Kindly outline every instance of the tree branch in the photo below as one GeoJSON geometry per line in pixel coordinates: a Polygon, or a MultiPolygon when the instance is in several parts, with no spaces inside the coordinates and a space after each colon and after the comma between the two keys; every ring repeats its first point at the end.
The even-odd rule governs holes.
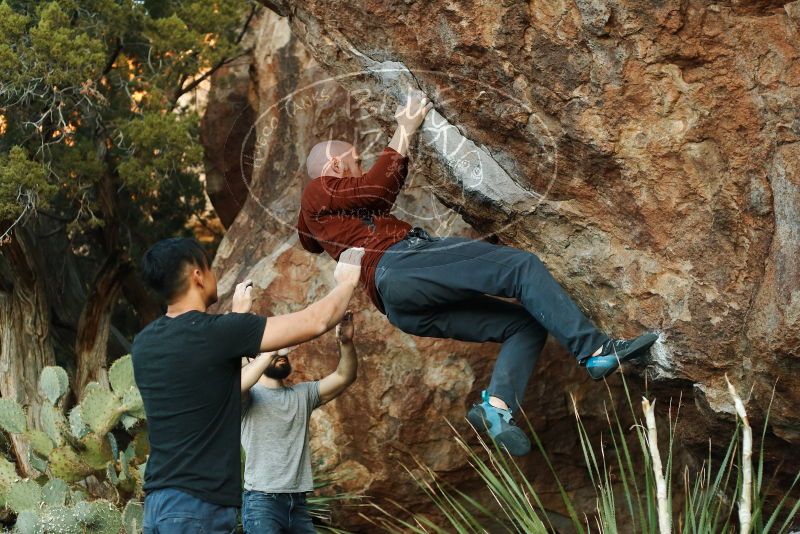
{"type": "MultiPolygon", "coordinates": [[[[233,61],[250,53],[251,49],[248,48],[241,53],[229,58],[222,58],[219,62],[198,78],[193,79],[187,86],[183,87],[184,77],[179,83],[179,87],[173,99],[172,108],[174,108],[180,97],[192,90],[209,77],[221,67],[233,61]]],[[[259,9],[256,5],[253,5],[237,37],[234,42],[239,45],[244,37],[249,26],[259,9]]]]}
{"type": "Polygon", "coordinates": [[[251,22],[255,15],[258,11],[258,7],[254,4],[251,8],[251,10],[247,17],[243,26],[236,40],[235,39],[236,44],[240,44],[251,22]]]}
{"type": "Polygon", "coordinates": [[[246,49],[245,51],[229,58],[224,58],[199,77],[195,78],[188,84],[184,87],[181,87],[176,93],[173,99],[172,108],[176,105],[180,97],[196,88],[200,84],[207,79],[223,66],[230,63],[235,60],[247,55],[252,51],[250,49],[246,49]]]}
{"type": "Polygon", "coordinates": [[[116,45],[109,57],[103,70],[100,78],[107,75],[113,67],[114,63],[121,52],[123,48],[123,46],[120,38],[118,36],[116,39],[116,45]]]}

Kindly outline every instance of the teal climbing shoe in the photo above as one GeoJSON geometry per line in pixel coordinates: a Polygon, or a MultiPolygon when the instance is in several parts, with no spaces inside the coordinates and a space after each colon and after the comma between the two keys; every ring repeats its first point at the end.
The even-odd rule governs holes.
{"type": "Polygon", "coordinates": [[[585,358],[580,362],[587,370],[591,378],[595,380],[601,380],[616,371],[621,362],[635,359],[645,355],[658,338],[658,334],[650,332],[630,340],[609,340],[603,345],[601,354],[585,358]]]}
{"type": "Polygon", "coordinates": [[[496,443],[504,448],[513,456],[522,456],[528,454],[531,449],[530,441],[523,431],[517,426],[509,410],[505,410],[492,406],[489,402],[489,395],[487,391],[482,391],[482,403],[473,405],[467,415],[468,421],[479,431],[487,433],[496,443]]]}

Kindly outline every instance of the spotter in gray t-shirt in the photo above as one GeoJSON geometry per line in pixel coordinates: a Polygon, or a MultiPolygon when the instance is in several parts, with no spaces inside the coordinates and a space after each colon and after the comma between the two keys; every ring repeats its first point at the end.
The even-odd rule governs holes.
{"type": "Polygon", "coordinates": [[[297,493],[314,491],[310,457],[308,423],[312,411],[320,405],[318,381],[301,383],[281,388],[270,388],[257,384],[250,389],[249,398],[242,406],[241,441],[246,456],[243,489],[268,493],[297,493]]]}

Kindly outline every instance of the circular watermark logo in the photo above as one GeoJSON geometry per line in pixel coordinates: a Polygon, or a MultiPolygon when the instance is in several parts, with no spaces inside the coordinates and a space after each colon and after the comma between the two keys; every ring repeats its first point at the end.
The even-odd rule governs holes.
{"type": "Polygon", "coordinates": [[[362,247],[367,251],[385,249],[385,233],[397,228],[396,219],[426,230],[428,234],[446,240],[436,248],[462,246],[464,239],[447,240],[459,226],[460,214],[444,205],[462,207],[474,202],[497,207],[505,221],[492,229],[492,234],[500,233],[537,209],[547,195],[558,174],[558,143],[543,119],[526,103],[503,89],[478,80],[432,71],[415,71],[414,76],[424,77],[428,86],[437,88],[433,94],[424,94],[416,87],[409,90],[399,79],[413,79],[405,68],[381,68],[312,80],[282,95],[260,112],[240,146],[254,149],[240,152],[240,169],[251,167],[255,174],[268,163],[276,145],[303,140],[308,146],[294,146],[300,167],[283,171],[298,177],[296,192],[292,186],[286,194],[297,195],[298,205],[291,211],[285,203],[261,199],[245,176],[241,176],[251,197],[267,217],[298,232],[304,245],[316,246],[334,254],[351,247],[362,247]],[[495,150],[470,139],[466,129],[442,114],[454,101],[487,119],[517,131],[515,150],[525,149],[531,158],[523,164],[536,177],[537,190],[527,183],[517,161],[501,149],[495,150]],[[408,94],[427,98],[434,106],[420,126],[409,151],[410,158],[421,156],[422,166],[404,180],[403,162],[393,153],[384,152],[391,136],[387,137],[385,125],[407,104],[408,94]],[[315,160],[306,167],[306,158],[318,142],[341,141],[317,151],[315,160]],[[286,133],[309,127],[308,135],[285,138],[286,133]],[[323,168],[338,178],[319,179],[316,171],[323,168]],[[339,170],[333,171],[324,161],[339,158],[339,170]],[[297,226],[301,207],[306,224],[297,226]],[[315,188],[316,194],[303,194],[305,187],[315,188]],[[374,89],[384,81],[387,89],[374,89]],[[343,155],[349,145],[354,149],[343,155]]]}

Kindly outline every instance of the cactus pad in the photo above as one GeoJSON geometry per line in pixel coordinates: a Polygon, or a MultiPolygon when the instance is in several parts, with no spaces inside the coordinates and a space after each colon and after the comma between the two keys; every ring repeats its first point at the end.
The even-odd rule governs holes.
{"type": "Polygon", "coordinates": [[[57,477],[63,479],[68,482],[73,482],[83,479],[94,471],[92,467],[86,464],[70,446],[63,446],[53,450],[49,457],[49,463],[52,474],[57,477]]]}
{"type": "Polygon", "coordinates": [[[100,534],[118,534],[122,526],[122,518],[120,512],[113,504],[108,501],[100,499],[89,503],[91,510],[91,519],[87,524],[89,527],[89,532],[96,532],[100,534]]]}
{"type": "Polygon", "coordinates": [[[89,501],[82,500],[75,503],[72,509],[73,514],[78,521],[85,524],[91,522],[93,516],[93,512],[91,504],[89,501]]]}
{"type": "Polygon", "coordinates": [[[28,460],[32,468],[40,473],[46,473],[48,466],[47,461],[38,455],[34,453],[33,449],[29,449],[28,454],[28,460]]]}
{"type": "Polygon", "coordinates": [[[83,530],[82,526],[75,516],[73,510],[63,505],[54,505],[43,508],[41,512],[38,524],[38,532],[45,534],[82,534],[83,530]]]}
{"type": "Polygon", "coordinates": [[[119,451],[118,444],[116,438],[112,433],[108,433],[106,436],[111,448],[112,459],[116,459],[119,455],[119,451]]]}
{"type": "Polygon", "coordinates": [[[75,505],[82,502],[87,500],[88,497],[85,489],[79,486],[77,487],[72,487],[70,490],[70,494],[69,499],[72,504],[75,505]]]}
{"type": "Polygon", "coordinates": [[[15,434],[24,433],[27,429],[27,420],[24,412],[21,406],[14,400],[6,398],[0,398],[0,428],[10,433],[15,434]]]}
{"type": "Polygon", "coordinates": [[[42,500],[45,504],[50,506],[65,505],[69,494],[69,488],[65,481],[58,478],[51,478],[42,488],[42,500]]]}
{"type": "Polygon", "coordinates": [[[83,422],[80,405],[76,405],[69,413],[69,425],[71,433],[74,437],[79,439],[84,437],[89,431],[88,426],[83,422]]]}
{"type": "Polygon", "coordinates": [[[140,534],[142,531],[142,527],[144,511],[143,504],[129,500],[125,507],[122,516],[122,520],[124,527],[125,534],[140,534]]]}
{"type": "Polygon", "coordinates": [[[11,462],[0,456],[0,508],[4,507],[6,494],[12,484],[19,479],[19,478],[16,472],[15,465],[11,462]]]}
{"type": "Polygon", "coordinates": [[[119,483],[119,478],[115,466],[113,462],[109,462],[106,466],[106,478],[112,485],[117,486],[119,483]]]}
{"type": "Polygon", "coordinates": [[[26,437],[28,440],[32,449],[39,455],[46,458],[52,451],[55,445],[45,432],[38,430],[32,430],[26,433],[26,437]]]}
{"type": "Polygon", "coordinates": [[[145,412],[142,398],[138,388],[134,387],[127,391],[123,397],[123,401],[124,411],[134,417],[141,419],[145,418],[145,412]]]}
{"type": "Polygon", "coordinates": [[[3,494],[13,483],[19,479],[19,477],[16,472],[15,464],[0,456],[0,494],[3,494]]]}
{"type": "Polygon", "coordinates": [[[92,388],[85,396],[81,404],[81,415],[83,420],[93,432],[100,434],[104,434],[110,431],[117,423],[123,412],[121,405],[120,399],[110,391],[99,387],[97,388],[92,388]]]}
{"type": "Polygon", "coordinates": [[[51,405],[55,405],[64,394],[68,391],[69,385],[68,377],[66,371],[62,368],[58,366],[48,366],[42,370],[39,381],[39,391],[41,395],[49,401],[51,405]]]}
{"type": "Polygon", "coordinates": [[[111,443],[103,436],[98,435],[94,433],[89,433],[79,441],[85,448],[78,454],[82,461],[94,470],[100,470],[105,469],[107,463],[114,459],[111,443]]]}
{"type": "Polygon", "coordinates": [[[119,456],[120,474],[120,479],[124,480],[130,478],[130,468],[131,462],[135,457],[135,449],[133,443],[130,443],[126,450],[121,452],[119,456]]]}
{"type": "Polygon", "coordinates": [[[126,431],[133,433],[132,429],[138,424],[140,420],[135,417],[131,416],[125,413],[121,418],[121,422],[126,431]]]}
{"type": "Polygon", "coordinates": [[[83,399],[93,391],[96,390],[104,390],[108,388],[101,386],[97,381],[92,381],[85,385],[80,397],[82,401],[83,399]]]}
{"type": "Polygon", "coordinates": [[[112,389],[118,396],[122,397],[132,388],[136,389],[131,355],[130,354],[120,358],[114,362],[109,370],[109,379],[112,389]]]}
{"type": "Polygon", "coordinates": [[[41,487],[34,480],[26,479],[13,483],[7,492],[6,497],[6,506],[13,511],[18,514],[26,510],[33,510],[37,509],[41,501],[42,495],[41,487]]]}
{"type": "Polygon", "coordinates": [[[57,446],[63,445],[64,441],[63,431],[65,433],[67,426],[67,422],[65,418],[61,413],[58,408],[44,403],[40,408],[39,418],[40,424],[42,429],[50,439],[57,446]]]}
{"type": "Polygon", "coordinates": [[[18,514],[13,533],[16,534],[38,534],[41,532],[39,528],[39,516],[37,512],[33,510],[26,510],[18,514]]]}

